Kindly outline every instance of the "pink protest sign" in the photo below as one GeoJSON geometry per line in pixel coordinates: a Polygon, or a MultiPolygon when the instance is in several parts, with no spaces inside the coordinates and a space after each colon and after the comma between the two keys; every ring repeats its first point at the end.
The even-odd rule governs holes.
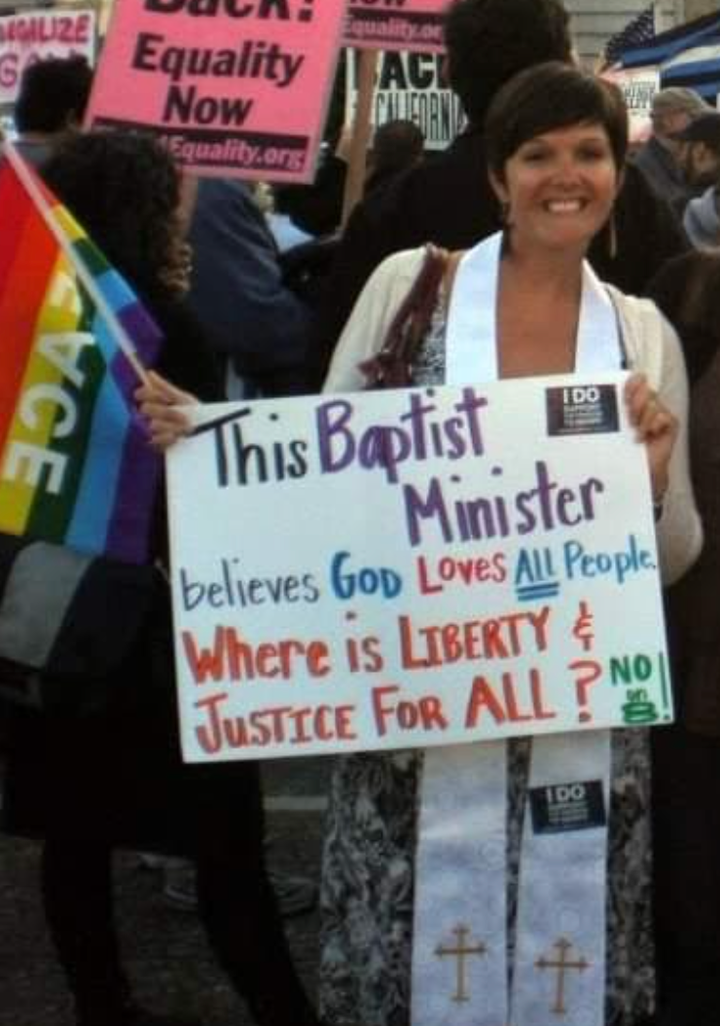
{"type": "Polygon", "coordinates": [[[200,175],[223,175],[275,181],[309,181],[312,177],[339,45],[345,4],[323,0],[118,0],[98,69],[87,122],[94,127],[152,129],[186,168],[200,175]]]}
{"type": "Polygon", "coordinates": [[[344,40],[345,45],[361,49],[398,50],[428,52],[443,52],[442,13],[450,0],[349,0],[348,15],[345,27],[344,40]]]}

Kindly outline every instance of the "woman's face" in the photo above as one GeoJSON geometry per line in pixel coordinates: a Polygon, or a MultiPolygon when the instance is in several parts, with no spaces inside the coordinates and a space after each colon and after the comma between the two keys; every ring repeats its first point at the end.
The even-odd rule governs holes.
{"type": "Polygon", "coordinates": [[[493,178],[493,186],[501,201],[509,205],[508,222],[511,228],[513,249],[528,245],[556,249],[575,248],[584,249],[609,217],[620,181],[607,131],[599,124],[583,123],[538,135],[523,143],[505,163],[503,181],[493,178]]]}

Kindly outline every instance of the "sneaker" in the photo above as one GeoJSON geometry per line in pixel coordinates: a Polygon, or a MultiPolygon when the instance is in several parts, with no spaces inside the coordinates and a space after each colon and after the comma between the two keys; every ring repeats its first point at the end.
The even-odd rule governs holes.
{"type": "MultiPolygon", "coordinates": [[[[308,913],[315,908],[318,898],[318,888],[313,881],[305,877],[270,873],[269,878],[277,899],[280,913],[285,919],[308,913]]],[[[165,903],[176,911],[193,912],[197,911],[197,900],[194,869],[190,863],[170,865],[164,870],[162,896],[165,903]]]]}

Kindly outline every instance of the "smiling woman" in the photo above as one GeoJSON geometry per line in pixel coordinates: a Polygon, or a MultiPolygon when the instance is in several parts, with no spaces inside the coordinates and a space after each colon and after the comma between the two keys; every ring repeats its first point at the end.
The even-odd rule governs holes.
{"type": "Polygon", "coordinates": [[[611,222],[612,208],[620,185],[627,146],[627,116],[620,92],[588,76],[578,76],[566,65],[549,64],[516,77],[502,90],[488,112],[487,126],[489,176],[503,212],[505,258],[500,269],[499,358],[502,377],[569,371],[574,367],[581,262],[593,237],[611,222]],[[543,340],[542,348],[533,343],[539,323],[553,323],[554,331],[543,340]]]}
{"type": "MultiPolygon", "coordinates": [[[[630,420],[646,450],[655,500],[665,500],[657,528],[661,568],[666,581],[681,576],[700,548],[701,532],[689,481],[685,449],[686,379],[677,338],[651,303],[626,297],[598,280],[583,257],[593,237],[603,233],[612,245],[612,207],[621,180],[627,140],[626,113],[618,91],[566,64],[550,63],[523,71],[498,92],[488,112],[485,137],[491,182],[504,216],[504,231],[456,257],[457,271],[441,290],[431,323],[410,361],[413,385],[480,383],[499,378],[633,368],[624,396],[630,420]]],[[[416,925],[439,917],[423,895],[432,893],[433,881],[423,875],[423,840],[414,809],[432,809],[432,795],[444,794],[456,817],[446,851],[449,860],[470,828],[462,797],[488,785],[471,751],[463,762],[453,749],[429,749],[422,755],[368,754],[338,758],[334,764],[323,877],[323,948],[321,966],[321,1005],[326,1018],[341,1022],[357,1019],[383,1026],[408,1022],[410,1006],[438,1008],[430,937],[416,925]]],[[[649,763],[646,731],[614,731],[608,740],[609,764],[607,889],[595,899],[599,918],[583,939],[583,955],[595,950],[598,968],[607,950],[605,971],[583,974],[583,1018],[613,1026],[633,1026],[653,1009],[653,971],[649,921],[649,763]]],[[[483,886],[480,879],[443,870],[443,915],[456,908],[474,937],[486,938],[491,952],[527,952],[522,923],[537,912],[536,896],[523,891],[519,867],[524,806],[529,793],[528,774],[546,757],[564,782],[554,739],[509,742],[508,828],[503,816],[497,828],[508,853],[504,890],[509,924],[504,938],[505,915],[493,920],[489,901],[473,916],[473,896],[483,886]]],[[[378,268],[362,294],[340,340],[324,387],[329,393],[361,388],[363,366],[382,344],[423,263],[422,250],[394,254],[378,268]]],[[[478,1007],[466,1003],[461,1012],[478,1023],[524,1021],[522,1008],[539,1008],[544,999],[537,971],[525,975],[520,961],[515,963],[511,994],[505,993],[506,971],[498,972],[494,988],[484,975],[478,1007]]],[[[577,551],[569,571],[574,575],[607,572],[628,573],[643,553],[596,554],[577,551]]],[[[588,923],[590,901],[582,886],[582,904],[575,910],[567,887],[575,868],[570,859],[555,896],[566,921],[588,923]]],[[[592,735],[577,735],[582,758],[591,758],[592,735]]],[[[540,890],[552,890],[557,875],[545,865],[540,890]]],[[[493,814],[482,798],[474,831],[493,814]]],[[[449,1004],[441,1013],[448,1025],[460,1021],[449,1004]]]]}

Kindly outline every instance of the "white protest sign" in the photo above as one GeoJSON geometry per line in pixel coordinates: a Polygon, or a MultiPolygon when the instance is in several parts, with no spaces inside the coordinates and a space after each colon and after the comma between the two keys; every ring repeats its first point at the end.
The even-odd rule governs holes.
{"type": "Polygon", "coordinates": [[[44,59],[83,56],[93,65],[95,54],[95,12],[90,10],[68,10],[61,11],[29,11],[0,17],[0,104],[12,103],[16,100],[22,73],[28,65],[44,59]]]}
{"type": "Polygon", "coordinates": [[[508,381],[474,387],[404,390],[198,407],[203,430],[175,446],[167,456],[177,670],[183,753],[189,762],[450,744],[510,736],[662,722],[672,718],[651,500],[644,448],[626,425],[621,390],[624,374],[508,381]]]}
{"type": "MultiPolygon", "coordinates": [[[[441,72],[442,58],[435,54],[392,52],[381,54],[371,112],[371,123],[377,127],[391,120],[402,119],[413,121],[419,126],[425,137],[425,148],[429,150],[441,150],[446,148],[461,130],[465,122],[459,97],[443,84],[441,72]]],[[[346,95],[346,122],[352,122],[357,101],[357,79],[355,62],[350,51],[347,65],[348,71],[346,95]]]]}

